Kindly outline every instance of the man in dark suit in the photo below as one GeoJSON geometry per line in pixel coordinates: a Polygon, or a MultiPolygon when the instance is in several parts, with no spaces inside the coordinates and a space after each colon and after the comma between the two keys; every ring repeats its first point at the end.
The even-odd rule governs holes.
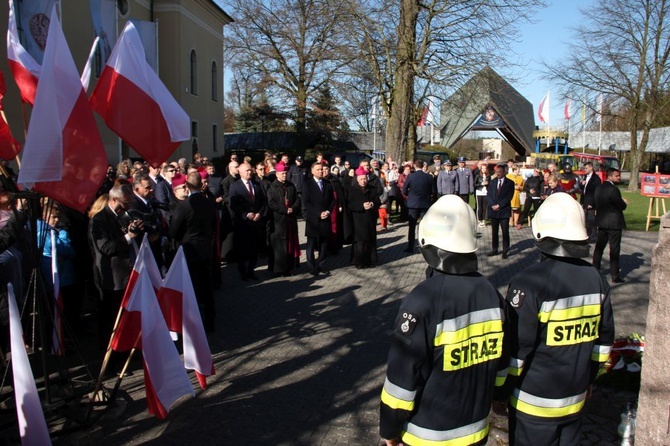
{"type": "Polygon", "coordinates": [[[597,230],[595,212],[595,190],[602,184],[600,177],[594,173],[593,163],[589,161],[584,164],[585,174],[581,181],[581,193],[580,202],[585,212],[585,225],[590,242],[595,241],[597,236],[597,230]]]}
{"type": "Polygon", "coordinates": [[[487,187],[488,215],[491,222],[492,234],[492,250],[487,256],[494,256],[498,254],[499,238],[499,226],[502,231],[502,258],[507,259],[510,242],[509,227],[509,220],[511,216],[511,201],[514,194],[515,187],[514,182],[505,176],[505,165],[497,165],[495,171],[495,178],[490,181],[487,187]]]}
{"type": "Polygon", "coordinates": [[[267,212],[267,200],[262,188],[253,178],[253,173],[251,165],[243,162],[239,167],[240,180],[230,184],[229,194],[230,206],[232,213],[234,237],[233,237],[238,269],[242,280],[259,280],[254,272],[257,262],[262,240],[262,236],[265,225],[264,217],[267,212]]]}
{"type": "Polygon", "coordinates": [[[622,198],[621,194],[615,183],[619,182],[621,177],[620,171],[614,168],[609,168],[606,172],[607,177],[605,182],[598,186],[594,194],[596,214],[597,236],[593,259],[593,264],[599,271],[605,246],[609,243],[610,257],[610,274],[614,283],[623,283],[624,281],[620,274],[619,261],[622,232],[626,225],[623,213],[627,206],[627,200],[622,198]]]}
{"type": "Polygon", "coordinates": [[[424,164],[422,160],[415,160],[414,165],[415,171],[408,176],[403,186],[403,193],[407,198],[406,205],[408,209],[409,224],[408,231],[408,245],[404,252],[413,253],[414,251],[416,226],[419,219],[425,214],[432,203],[432,197],[436,192],[436,186],[432,175],[423,171],[424,164]]]}
{"type": "MultiPolygon", "coordinates": [[[[141,218],[144,222],[144,231],[140,232],[138,240],[141,240],[146,232],[150,245],[151,249],[160,271],[164,276],[167,272],[162,252],[162,240],[165,233],[163,226],[163,217],[156,205],[153,193],[155,187],[152,182],[149,175],[145,174],[137,174],[133,180],[133,195],[130,204],[130,209],[135,211],[134,217],[142,216],[141,218]]],[[[161,182],[166,182],[163,178],[161,182]]],[[[167,243],[167,237],[164,242],[167,243]]]]}
{"type": "Polygon", "coordinates": [[[131,255],[134,254],[133,241],[140,233],[143,228],[143,224],[139,219],[122,225],[119,218],[123,216],[129,208],[132,197],[132,191],[129,185],[113,187],[109,193],[109,201],[107,206],[90,219],[88,231],[89,241],[94,257],[94,281],[101,294],[101,300],[99,304],[98,325],[98,344],[103,351],[107,346],[120,305],[132,270],[131,255]]]}
{"type": "Polygon", "coordinates": [[[163,168],[160,176],[156,177],[156,183],[154,189],[154,200],[159,203],[161,211],[167,220],[168,210],[170,203],[174,198],[174,193],[172,189],[172,179],[176,172],[176,168],[168,163],[163,168]]]}
{"type": "Polygon", "coordinates": [[[183,247],[184,253],[200,310],[204,328],[206,332],[211,333],[215,331],[215,306],[212,287],[211,266],[214,251],[215,229],[217,222],[215,205],[202,191],[202,180],[199,172],[192,172],[187,175],[187,184],[190,194],[186,199],[177,203],[174,210],[169,230],[170,237],[183,247]]]}
{"type": "Polygon", "coordinates": [[[304,209],[305,227],[305,232],[307,239],[306,255],[311,274],[315,276],[321,273],[328,275],[329,271],[323,267],[327,252],[328,239],[331,233],[330,211],[334,206],[335,198],[331,182],[323,180],[323,168],[321,164],[315,162],[311,167],[312,177],[305,180],[301,197],[304,209]],[[318,261],[315,257],[315,251],[318,251],[318,261]]]}

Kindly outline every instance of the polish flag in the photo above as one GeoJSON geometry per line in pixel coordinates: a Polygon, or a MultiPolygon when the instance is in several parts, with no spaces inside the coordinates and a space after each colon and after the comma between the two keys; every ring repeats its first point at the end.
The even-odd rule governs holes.
{"type": "Polygon", "coordinates": [[[82,86],[80,78],[54,8],[52,14],[40,78],[23,153],[23,163],[18,180],[19,184],[34,185],[33,190],[44,194],[65,205],[83,213],[93,200],[106,175],[107,158],[99,132],[82,86]]]}
{"type": "Polygon", "coordinates": [[[183,247],[180,247],[166,276],[162,288],[158,294],[158,299],[166,322],[170,330],[182,334],[183,338],[184,365],[186,369],[195,370],[201,389],[207,389],[206,377],[215,374],[211,352],[208,343],[184,254],[183,247]]]}
{"type": "Polygon", "coordinates": [[[20,436],[22,445],[51,445],[48,429],[38,394],[33,374],[30,365],[24,342],[21,322],[12,284],[10,283],[8,287],[7,299],[9,308],[9,316],[12,368],[16,406],[20,436]]]}
{"type": "Polygon", "coordinates": [[[569,121],[571,117],[571,99],[567,99],[564,108],[564,118],[569,121]]]}
{"type": "Polygon", "coordinates": [[[139,313],[134,313],[127,310],[130,298],[135,288],[138,279],[142,273],[146,272],[154,289],[154,293],[161,289],[162,283],[160,272],[150,246],[147,235],[145,234],[126,288],[121,305],[126,309],[120,318],[119,323],[112,336],[111,346],[114,351],[128,351],[136,347],[141,349],[141,341],[140,336],[141,326],[141,322],[139,313]]]}
{"type": "Polygon", "coordinates": [[[63,356],[65,353],[65,348],[63,332],[63,327],[61,315],[63,314],[63,302],[60,290],[60,286],[58,264],[57,260],[56,233],[54,229],[50,229],[51,247],[52,273],[54,300],[55,298],[54,312],[54,316],[53,320],[54,324],[52,336],[52,354],[59,356],[63,356]]]}
{"type": "Polygon", "coordinates": [[[139,35],[133,23],[128,21],[110,56],[90,99],[93,109],[101,115],[108,127],[112,130],[153,166],[159,165],[171,155],[181,142],[190,139],[190,118],[172,96],[160,79],[146,61],[144,49],[139,35]]]}
{"type": "Polygon", "coordinates": [[[19,38],[14,9],[14,4],[13,0],[9,0],[9,14],[7,38],[7,54],[9,67],[19,88],[22,101],[26,102],[32,105],[35,101],[38,80],[40,76],[41,68],[39,64],[22,45],[19,38]]]}
{"type": "Polygon", "coordinates": [[[6,86],[3,72],[0,72],[0,158],[7,160],[13,160],[19,152],[21,147],[19,143],[14,139],[12,135],[3,111],[2,100],[6,92],[6,86]]]}
{"type": "Polygon", "coordinates": [[[549,123],[550,96],[549,91],[542,99],[539,105],[538,112],[538,117],[541,123],[549,123]]]}
{"type": "Polygon", "coordinates": [[[149,413],[161,419],[166,418],[170,406],[178,399],[185,395],[194,396],[194,392],[177,350],[172,340],[157,300],[151,281],[146,270],[140,273],[125,310],[134,313],[139,313],[141,320],[141,332],[142,350],[147,401],[149,413]]]}

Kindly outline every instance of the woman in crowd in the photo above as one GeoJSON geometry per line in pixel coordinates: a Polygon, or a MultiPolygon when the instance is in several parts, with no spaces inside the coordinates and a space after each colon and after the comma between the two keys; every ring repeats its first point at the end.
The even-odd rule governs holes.
{"type": "Polygon", "coordinates": [[[506,176],[515,184],[514,194],[511,201],[512,214],[510,222],[510,227],[515,227],[518,223],[520,214],[521,206],[520,194],[523,189],[524,182],[523,178],[520,174],[518,166],[513,164],[510,172],[506,176]]]}
{"type": "Polygon", "coordinates": [[[487,218],[487,209],[488,205],[487,194],[487,188],[489,181],[488,163],[482,163],[478,173],[474,180],[475,193],[476,199],[476,212],[479,226],[485,226],[487,218]]]}
{"type": "Polygon", "coordinates": [[[405,196],[402,192],[405,182],[407,178],[412,171],[412,166],[409,162],[403,165],[403,170],[401,174],[399,174],[397,184],[399,192],[397,198],[400,203],[400,221],[408,221],[408,209],[406,205],[407,196],[405,196]]]}

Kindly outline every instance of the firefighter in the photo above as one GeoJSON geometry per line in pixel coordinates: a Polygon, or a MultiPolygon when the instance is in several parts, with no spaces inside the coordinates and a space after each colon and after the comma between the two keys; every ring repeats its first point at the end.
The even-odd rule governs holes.
{"type": "Polygon", "coordinates": [[[574,198],[576,199],[576,195],[580,192],[579,185],[580,187],[580,180],[578,176],[573,172],[572,165],[568,163],[564,167],[563,173],[559,177],[559,183],[564,190],[574,198]]]}
{"type": "Polygon", "coordinates": [[[537,212],[530,226],[543,260],[519,273],[511,281],[506,298],[509,304],[509,327],[510,365],[505,389],[509,389],[509,431],[510,445],[571,445],[580,443],[581,413],[591,385],[601,365],[608,359],[614,335],[614,325],[608,284],[595,268],[582,258],[589,257],[588,237],[584,223],[584,212],[579,203],[567,194],[553,194],[548,197],[537,212]]]}
{"type": "Polygon", "coordinates": [[[476,231],[477,221],[473,209],[457,195],[445,195],[431,206],[418,227],[420,249],[428,265],[427,278],[409,293],[402,302],[393,330],[386,378],[381,396],[380,419],[380,433],[386,445],[456,444],[461,445],[486,444],[489,428],[488,415],[496,386],[504,383],[508,362],[503,346],[505,301],[498,291],[478,272],[476,231]]]}

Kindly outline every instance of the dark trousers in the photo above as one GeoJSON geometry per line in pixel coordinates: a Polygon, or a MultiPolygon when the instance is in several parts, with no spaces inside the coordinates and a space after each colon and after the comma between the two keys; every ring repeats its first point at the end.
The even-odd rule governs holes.
{"type": "Polygon", "coordinates": [[[416,227],[419,219],[424,216],[428,209],[422,208],[409,208],[408,215],[409,222],[408,233],[408,249],[414,249],[415,242],[416,236],[416,227]]]}
{"type": "Polygon", "coordinates": [[[499,226],[502,231],[502,240],[503,238],[502,247],[504,253],[509,249],[510,242],[509,227],[509,218],[497,218],[491,217],[490,219],[492,231],[492,251],[497,253],[499,244],[499,226]]]}
{"type": "Polygon", "coordinates": [[[532,199],[531,197],[527,196],[526,200],[523,207],[518,223],[522,225],[526,222],[532,208],[536,213],[542,201],[541,199],[532,199]]]}
{"type": "Polygon", "coordinates": [[[622,230],[618,229],[598,228],[597,235],[597,239],[594,251],[593,264],[596,269],[600,270],[602,257],[606,245],[609,243],[610,261],[610,270],[611,278],[614,279],[620,277],[619,264],[620,250],[622,234],[622,230]]]}
{"type": "Polygon", "coordinates": [[[484,221],[487,219],[487,215],[488,201],[487,196],[483,195],[477,195],[476,198],[476,205],[477,221],[484,221]]]}
{"type": "Polygon", "coordinates": [[[576,445],[580,444],[580,435],[582,423],[582,418],[579,416],[563,421],[551,420],[543,420],[520,413],[514,409],[510,407],[509,426],[509,442],[510,446],[524,446],[528,445],[541,446],[553,446],[576,445]]]}
{"type": "Polygon", "coordinates": [[[260,226],[252,228],[235,229],[234,238],[235,255],[238,263],[238,271],[242,274],[249,274],[253,273],[258,262],[259,253],[264,242],[264,236],[260,226]]]}
{"type": "Polygon", "coordinates": [[[200,311],[201,317],[203,322],[203,326],[206,332],[210,333],[215,330],[215,306],[212,286],[211,267],[211,259],[199,260],[191,260],[187,259],[187,265],[200,311]]]}
{"type": "Polygon", "coordinates": [[[469,194],[459,194],[459,196],[464,202],[469,204],[469,194]]]}
{"type": "Polygon", "coordinates": [[[307,237],[306,253],[306,257],[308,265],[312,270],[316,269],[323,266],[325,259],[327,255],[327,251],[328,237],[323,236],[321,237],[307,237]],[[318,251],[318,260],[315,259],[315,251],[318,251]]]}
{"type": "Polygon", "coordinates": [[[98,306],[98,346],[102,352],[107,350],[112,332],[125,290],[102,290],[102,298],[98,306]]]}
{"type": "Polygon", "coordinates": [[[585,209],[585,225],[588,236],[590,241],[597,239],[597,229],[595,217],[595,209],[591,208],[592,209],[585,209]]]}

